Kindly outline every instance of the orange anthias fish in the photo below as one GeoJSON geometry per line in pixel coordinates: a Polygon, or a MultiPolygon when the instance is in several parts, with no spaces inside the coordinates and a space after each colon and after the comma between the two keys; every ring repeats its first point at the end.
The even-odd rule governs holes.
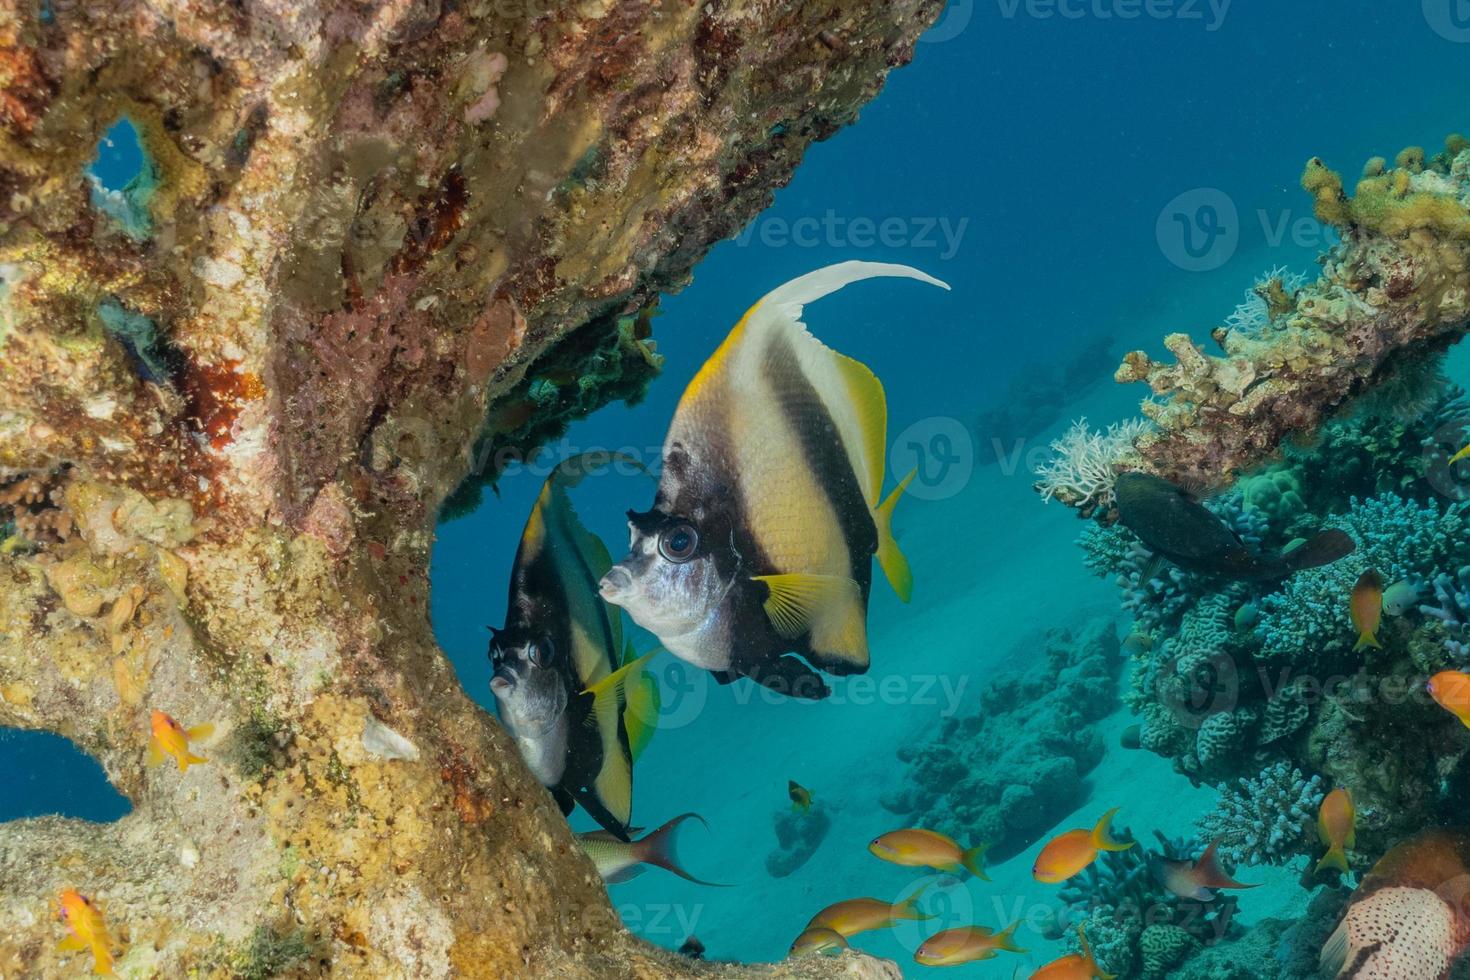
{"type": "Polygon", "coordinates": [[[205,763],[209,760],[191,753],[190,742],[208,738],[214,731],[213,725],[206,724],[186,729],[167,713],[154,709],[151,714],[151,735],[148,752],[148,765],[158,765],[167,756],[175,759],[181,772],[187,771],[189,765],[205,763]]]}
{"type": "Polygon", "coordinates": [[[1350,616],[1353,625],[1360,635],[1354,647],[1354,652],[1367,647],[1382,649],[1376,637],[1382,615],[1384,582],[1377,570],[1369,569],[1359,578],[1352,591],[1350,602],[1350,616]]]}
{"type": "Polygon", "coordinates": [[[1084,927],[1079,926],[1078,932],[1081,945],[1081,952],[1066,955],[1043,966],[1031,975],[1030,980],[1099,980],[1115,980],[1115,975],[1106,973],[1099,967],[1087,941],[1084,927]]]}
{"type": "Polygon", "coordinates": [[[98,975],[114,976],[111,941],[102,912],[92,901],[74,889],[66,889],[59,895],[59,915],[69,935],[57,946],[58,952],[71,952],[90,949],[94,959],[93,971],[98,975]]]}
{"type": "Polygon", "coordinates": [[[1427,682],[1427,689],[1435,701],[1443,708],[1456,716],[1466,727],[1470,727],[1470,675],[1460,671],[1446,670],[1433,675],[1427,682]]]}
{"type": "Polygon", "coordinates": [[[1064,833],[1050,841],[1039,854],[1033,868],[1033,878],[1044,883],[1055,883],[1063,881],[1079,873],[1095,861],[1100,851],[1124,851],[1134,846],[1134,842],[1120,842],[1111,835],[1111,821],[1120,808],[1114,808],[1106,813],[1092,830],[1076,829],[1064,833]]]}
{"type": "Polygon", "coordinates": [[[1167,889],[1178,897],[1204,902],[1213,901],[1215,890],[1253,888],[1259,885],[1238,883],[1224,872],[1218,862],[1217,852],[1220,841],[1215,839],[1197,861],[1192,862],[1165,860],[1161,862],[1160,881],[1167,889]]]}
{"type": "Polygon", "coordinates": [[[812,804],[812,796],[810,791],[793,780],[788,780],[788,795],[793,805],[793,811],[805,814],[809,812],[812,804]]]}
{"type": "Polygon", "coordinates": [[[898,921],[909,920],[922,921],[935,918],[918,910],[917,904],[924,890],[920,888],[907,898],[897,903],[892,903],[872,898],[858,898],[835,903],[817,913],[807,924],[806,932],[818,927],[829,929],[845,938],[849,938],[859,933],[887,927],[898,921]]]}
{"type": "Polygon", "coordinates": [[[1324,798],[1319,811],[1318,829],[1321,842],[1329,846],[1329,850],[1315,867],[1319,872],[1325,868],[1334,868],[1344,873],[1350,871],[1345,851],[1355,846],[1355,807],[1348,789],[1338,787],[1324,798]]]}
{"type": "Polygon", "coordinates": [[[995,957],[1000,950],[1024,954],[1027,950],[1016,945],[1013,936],[1020,923],[1017,921],[997,934],[984,927],[975,926],[954,928],[936,933],[921,944],[915,955],[915,962],[927,966],[954,966],[995,957]]]}
{"type": "Polygon", "coordinates": [[[914,867],[927,867],[950,873],[957,873],[963,868],[982,880],[990,880],[984,871],[983,856],[989,845],[982,844],[966,849],[944,834],[920,828],[911,828],[886,833],[875,839],[869,845],[870,852],[880,859],[903,866],[914,867]]]}

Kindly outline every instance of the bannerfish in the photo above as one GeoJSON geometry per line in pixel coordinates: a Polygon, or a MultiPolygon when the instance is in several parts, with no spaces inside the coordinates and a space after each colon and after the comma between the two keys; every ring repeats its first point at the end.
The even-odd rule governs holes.
{"type": "Polygon", "coordinates": [[[1443,708],[1456,716],[1466,727],[1470,729],[1470,674],[1454,670],[1448,670],[1437,673],[1428,679],[1426,687],[1432,698],[1443,708]]]}
{"type": "Polygon", "coordinates": [[[1328,794],[1320,805],[1318,823],[1319,839],[1330,848],[1314,869],[1319,872],[1325,868],[1334,868],[1345,874],[1350,870],[1345,851],[1355,846],[1355,806],[1348,789],[1338,787],[1328,794]]]}
{"type": "Polygon", "coordinates": [[[1330,976],[1355,980],[1398,980],[1402,978],[1444,979],[1470,940],[1470,929],[1465,928],[1461,903],[1466,880],[1470,880],[1470,833],[1460,829],[1433,829],[1394,846],[1377,862],[1357,887],[1340,924],[1323,945],[1319,965],[1330,976]]]}
{"type": "Polygon", "coordinates": [[[926,888],[921,887],[907,898],[895,903],[868,897],[845,900],[826,907],[815,915],[806,926],[807,931],[817,927],[828,928],[846,939],[863,932],[888,927],[899,920],[925,921],[935,917],[919,911],[917,905],[926,888]]]}
{"type": "Polygon", "coordinates": [[[807,928],[793,942],[787,955],[798,956],[818,954],[831,955],[839,954],[842,950],[850,947],[843,935],[828,927],[817,926],[807,928]]]}
{"type": "Polygon", "coordinates": [[[112,943],[103,914],[96,904],[80,892],[73,889],[66,889],[59,894],[58,914],[68,934],[57,946],[57,952],[75,952],[89,949],[93,957],[93,972],[98,975],[114,976],[114,959],[112,951],[112,943]]]}
{"type": "Polygon", "coordinates": [[[1119,521],[1140,538],[1156,557],[1169,561],[1184,570],[1239,580],[1275,580],[1302,570],[1329,564],[1355,551],[1354,539],[1341,530],[1327,529],[1276,557],[1253,552],[1224,522],[1185,490],[1151,474],[1129,472],[1118,475],[1115,488],[1119,521]]]}
{"type": "Polygon", "coordinates": [[[1032,974],[1030,980],[1100,980],[1115,980],[1115,976],[1104,972],[1098,964],[1087,940],[1084,926],[1079,925],[1078,932],[1081,949],[1079,953],[1072,953],[1046,964],[1032,974]]]}
{"type": "Polygon", "coordinates": [[[793,780],[788,780],[788,795],[792,803],[793,811],[805,814],[809,812],[812,804],[812,795],[810,791],[793,780]]]}
{"type": "Polygon", "coordinates": [[[214,725],[205,724],[186,729],[166,712],[155,709],[151,713],[150,727],[151,731],[146,762],[151,766],[159,765],[167,757],[172,757],[177,763],[180,772],[185,772],[190,765],[205,764],[209,759],[192,753],[190,742],[205,740],[214,732],[214,725]]]}
{"type": "Polygon", "coordinates": [[[910,828],[884,833],[869,844],[869,851],[878,858],[898,865],[912,867],[927,867],[953,874],[965,869],[980,879],[988,881],[983,862],[983,856],[988,849],[988,843],[966,849],[944,834],[922,828],[910,828]]]}
{"type": "Polygon", "coordinates": [[[1355,652],[1367,647],[1382,649],[1376,637],[1383,610],[1383,579],[1376,570],[1369,569],[1360,576],[1351,593],[1349,608],[1351,621],[1359,635],[1354,648],[1355,652]]]}
{"type": "Polygon", "coordinates": [[[692,819],[706,825],[704,819],[697,814],[685,813],[673,818],[637,841],[623,841],[607,831],[595,831],[577,834],[578,843],[591,859],[604,881],[610,884],[622,883],[640,875],[649,866],[660,867],[696,884],[718,887],[724,886],[696,878],[683,869],[678,860],[675,847],[677,830],[686,821],[692,819]]]}
{"type": "Polygon", "coordinates": [[[626,660],[621,613],[600,600],[596,583],[612,562],[604,544],[580,523],[566,490],[609,454],[584,454],[563,462],[549,475],[525,525],[512,570],[505,627],[492,630],[488,654],[494,670],[491,686],[502,719],[535,777],[550,790],[565,814],[579,803],[603,827],[623,842],[628,839],[632,800],[632,744],[625,714],[627,678],[641,668],[641,659],[626,660]]]}
{"type": "Polygon", "coordinates": [[[1120,808],[1115,808],[1106,812],[1093,829],[1074,829],[1055,837],[1043,847],[1033,866],[1033,877],[1041,883],[1057,883],[1068,879],[1079,873],[1093,863],[1101,851],[1124,851],[1134,846],[1134,842],[1119,841],[1112,836],[1111,821],[1120,808]]]}
{"type": "Polygon", "coordinates": [[[874,555],[900,599],[911,596],[911,572],[890,531],[893,510],[912,473],[885,498],[881,494],[884,479],[887,413],[883,386],[869,368],[822,345],[801,322],[803,307],[855,281],[884,276],[912,278],[948,289],[943,283],[907,266],[845,261],[780,285],[750,308],[684,391],[663,447],[663,466],[652,510],[629,513],[630,553],[602,578],[602,595],[659,638],[666,650],[728,683],[743,676],[789,696],[820,700],[831,692],[813,667],[837,675],[866,672],[869,662],[866,621],[874,555]]]}
{"type": "Polygon", "coordinates": [[[1418,603],[1422,595],[1422,589],[1412,581],[1404,580],[1392,585],[1383,592],[1383,611],[1390,616],[1401,616],[1413,609],[1418,603]]]}
{"type": "Polygon", "coordinates": [[[660,685],[656,676],[647,670],[646,659],[638,657],[629,639],[624,647],[623,664],[630,667],[625,681],[626,705],[623,715],[624,724],[628,734],[631,758],[636,763],[650,742],[656,729],[662,708],[660,685]]]}
{"type": "Polygon", "coordinates": [[[1028,951],[1015,943],[1014,934],[1021,922],[1017,921],[998,933],[984,927],[974,926],[953,928],[936,933],[921,944],[915,954],[915,962],[927,966],[954,966],[993,958],[1001,951],[1024,953],[1028,951]]]}
{"type": "Polygon", "coordinates": [[[1203,902],[1214,901],[1214,891],[1224,889],[1245,889],[1258,887],[1258,884],[1244,884],[1236,881],[1223,871],[1219,864],[1217,852],[1220,841],[1215,839],[1196,861],[1160,860],[1158,878],[1165,888],[1178,897],[1203,902]]]}

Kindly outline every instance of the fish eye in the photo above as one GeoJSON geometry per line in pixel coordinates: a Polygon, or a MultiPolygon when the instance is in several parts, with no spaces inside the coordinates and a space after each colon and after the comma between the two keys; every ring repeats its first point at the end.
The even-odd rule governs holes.
{"type": "Polygon", "coordinates": [[[545,668],[551,664],[555,656],[555,645],[549,637],[545,637],[538,641],[529,642],[526,648],[527,657],[533,665],[539,668],[545,668]]]}
{"type": "Polygon", "coordinates": [[[692,525],[683,523],[667,529],[659,536],[659,551],[663,558],[674,563],[683,563],[689,561],[694,555],[698,547],[699,539],[698,533],[692,525]]]}

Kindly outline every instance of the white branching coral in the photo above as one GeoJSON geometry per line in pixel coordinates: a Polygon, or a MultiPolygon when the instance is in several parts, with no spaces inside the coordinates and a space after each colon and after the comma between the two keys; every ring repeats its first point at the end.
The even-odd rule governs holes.
{"type": "Polygon", "coordinates": [[[1225,326],[1232,331],[1247,333],[1256,333],[1269,326],[1273,317],[1280,311],[1272,308],[1273,299],[1278,305],[1293,300],[1307,282],[1305,276],[1291,271],[1283,266],[1278,266],[1261,275],[1245,292],[1244,299],[1227,318],[1225,326]]]}
{"type": "Polygon", "coordinates": [[[1036,488],[1044,500],[1058,499],[1072,506],[1110,507],[1114,500],[1114,487],[1119,463],[1134,453],[1134,440],[1152,426],[1146,419],[1135,419],[1109,425],[1105,432],[1091,429],[1084,418],[1079,419],[1059,438],[1050,444],[1054,457],[1036,468],[1036,488]]]}

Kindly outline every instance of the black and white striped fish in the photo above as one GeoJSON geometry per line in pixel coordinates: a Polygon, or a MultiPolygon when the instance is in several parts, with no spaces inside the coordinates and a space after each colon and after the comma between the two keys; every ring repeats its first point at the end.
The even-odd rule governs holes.
{"type": "Polygon", "coordinates": [[[600,454],[587,454],[562,463],[548,478],[525,526],[513,569],[505,628],[493,631],[488,653],[494,669],[491,685],[500,716],[537,779],[551,790],[565,814],[577,803],[619,840],[627,840],[632,804],[632,763],[625,682],[647,658],[632,658],[623,638],[621,613],[598,597],[598,580],[612,564],[604,543],[581,524],[565,491],[587,468],[601,465],[600,454]]]}
{"type": "Polygon", "coordinates": [[[878,277],[909,277],[948,289],[947,285],[907,266],[849,261],[799,277],[768,294],[749,310],[685,390],[663,447],[663,470],[652,510],[629,514],[630,554],[603,577],[600,594],[658,637],[670,652],[727,682],[742,675],[790,696],[818,699],[831,692],[812,666],[836,675],[866,672],[869,662],[865,621],[875,554],[891,585],[906,602],[911,590],[910,570],[889,529],[892,511],[907,479],[885,498],[886,399],[881,383],[865,365],[827,348],[800,322],[803,306],[856,281],[878,277]]]}

